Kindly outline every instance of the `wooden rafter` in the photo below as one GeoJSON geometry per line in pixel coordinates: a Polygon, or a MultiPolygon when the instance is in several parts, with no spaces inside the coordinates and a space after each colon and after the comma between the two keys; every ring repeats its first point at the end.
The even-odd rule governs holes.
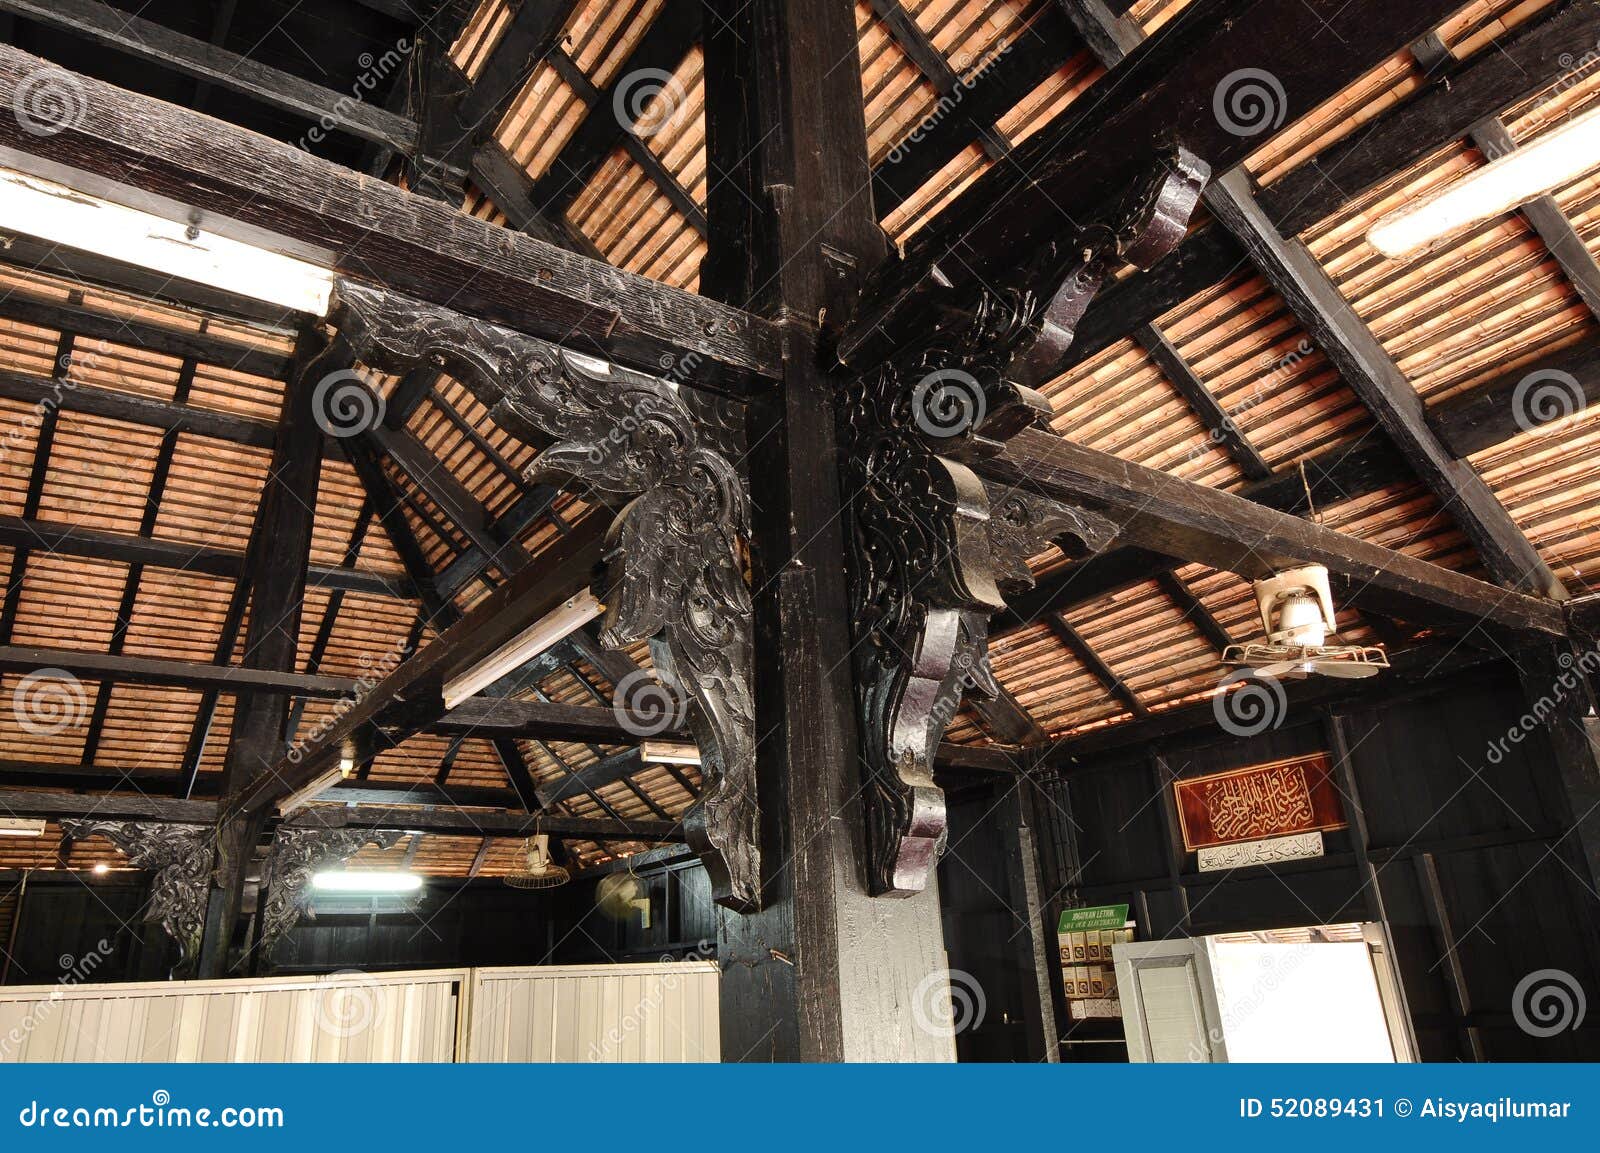
{"type": "Polygon", "coordinates": [[[1123,541],[1254,578],[1291,563],[1323,563],[1344,587],[1360,586],[1368,600],[1391,607],[1408,619],[1446,621],[1516,633],[1566,634],[1560,605],[1494,586],[1299,518],[1072,442],[1044,430],[1026,430],[1007,442],[999,456],[974,464],[984,478],[1103,511],[1116,525],[1123,541]]]}
{"type": "Polygon", "coordinates": [[[414,149],[417,136],[416,123],[370,103],[350,100],[347,96],[156,23],[88,0],[0,0],[1,10],[82,36],[130,55],[234,91],[317,122],[328,122],[351,134],[408,154],[414,149]]]}
{"type": "MultiPolygon", "coordinates": [[[[0,118],[0,142],[16,165],[39,167],[46,161],[64,164],[117,185],[118,194],[167,211],[199,195],[218,230],[234,232],[247,225],[251,242],[273,244],[326,262],[357,280],[379,276],[388,287],[607,356],[646,372],[659,372],[664,356],[697,364],[692,384],[746,394],[759,391],[781,371],[776,328],[741,311],[595,262],[354,173],[294,148],[175,106],[82,76],[70,82],[83,90],[85,115],[49,137],[28,132],[10,118],[0,118]]],[[[0,100],[10,100],[19,86],[57,68],[10,46],[0,46],[0,100]]]]}
{"type": "MultiPolygon", "coordinates": [[[[1589,3],[1568,3],[1498,44],[1451,69],[1438,69],[1427,87],[1260,191],[1258,204],[1282,235],[1293,236],[1336,211],[1338,207],[1431,153],[1469,135],[1479,122],[1542,92],[1572,68],[1571,45],[1600,41],[1600,9],[1589,3]]],[[[1092,304],[1061,367],[1063,371],[1134,332],[1139,327],[1239,271],[1244,264],[1243,250],[1222,228],[1201,228],[1151,271],[1110,287],[1092,304]]]]}

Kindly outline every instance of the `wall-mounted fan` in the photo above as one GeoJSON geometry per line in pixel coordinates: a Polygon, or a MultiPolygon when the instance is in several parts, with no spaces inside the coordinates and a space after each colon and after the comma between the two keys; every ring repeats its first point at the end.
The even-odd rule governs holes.
{"type": "Polygon", "coordinates": [[[504,876],[505,883],[512,887],[522,889],[547,889],[566,884],[570,879],[570,871],[555,862],[550,853],[548,835],[537,834],[525,840],[523,848],[524,868],[504,876]]]}
{"type": "Polygon", "coordinates": [[[649,930],[651,921],[651,907],[648,890],[644,882],[631,872],[611,874],[602,878],[597,885],[596,904],[600,912],[615,920],[626,920],[635,912],[639,912],[641,928],[649,930]]]}
{"type": "Polygon", "coordinates": [[[1254,591],[1266,640],[1228,646],[1222,657],[1225,663],[1251,667],[1258,676],[1278,678],[1299,678],[1312,674],[1354,679],[1370,677],[1390,664],[1383,648],[1328,643],[1335,629],[1335,616],[1328,571],[1324,566],[1315,564],[1281,571],[1254,583],[1254,591]]]}

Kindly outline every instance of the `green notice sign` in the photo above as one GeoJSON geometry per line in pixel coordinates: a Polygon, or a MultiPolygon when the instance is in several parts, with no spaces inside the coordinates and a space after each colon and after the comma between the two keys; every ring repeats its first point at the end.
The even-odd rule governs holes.
{"type": "Polygon", "coordinates": [[[1083,932],[1122,928],[1127,919],[1129,905],[1125,904],[1067,909],[1062,912],[1058,926],[1058,933],[1083,932]]]}

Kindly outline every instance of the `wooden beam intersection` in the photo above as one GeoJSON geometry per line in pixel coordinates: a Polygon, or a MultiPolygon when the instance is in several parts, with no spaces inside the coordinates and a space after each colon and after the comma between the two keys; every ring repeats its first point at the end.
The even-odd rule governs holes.
{"type": "Polygon", "coordinates": [[[659,373],[663,357],[698,365],[692,383],[740,395],[758,394],[782,373],[778,332],[771,323],[734,308],[596,262],[459,212],[454,208],[357,174],[295,148],[176,106],[73,74],[7,45],[0,45],[0,101],[10,101],[20,87],[48,81],[81,91],[83,115],[49,136],[30,132],[12,117],[0,118],[0,163],[55,178],[175,219],[186,220],[192,203],[204,204],[206,224],[222,233],[319,263],[355,279],[378,277],[386,287],[604,357],[641,371],[659,373]]]}
{"type": "Polygon", "coordinates": [[[0,10],[72,33],[132,56],[203,80],[395,150],[409,153],[416,143],[416,123],[378,107],[150,21],[89,0],[0,0],[0,10]]]}
{"type": "Polygon", "coordinates": [[[1227,493],[1190,482],[1062,439],[1054,433],[1029,429],[1008,441],[999,456],[973,464],[985,478],[1100,510],[1118,525],[1123,540],[1159,553],[1183,557],[1254,579],[1287,564],[1319,563],[1372,598],[1405,608],[1413,620],[1447,619],[1464,626],[1564,636],[1565,622],[1559,605],[1494,586],[1227,493]]]}

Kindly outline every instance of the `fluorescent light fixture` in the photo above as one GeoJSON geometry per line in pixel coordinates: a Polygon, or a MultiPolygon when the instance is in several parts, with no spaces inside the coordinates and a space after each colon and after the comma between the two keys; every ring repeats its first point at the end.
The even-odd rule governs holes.
{"type": "Polygon", "coordinates": [[[353,756],[342,752],[338,765],[325,771],[277,804],[278,816],[286,816],[318,799],[322,794],[350,775],[354,766],[353,756]]]}
{"type": "Polygon", "coordinates": [[[1460,231],[1511,210],[1573,180],[1600,164],[1600,108],[1596,108],[1417,202],[1379,219],[1368,232],[1368,241],[1385,256],[1404,260],[1428,251],[1460,231]]]}
{"type": "Polygon", "coordinates": [[[641,756],[644,763],[656,764],[701,765],[701,755],[697,746],[691,743],[645,740],[641,746],[641,756]]]}
{"type": "Polygon", "coordinates": [[[0,224],[3,228],[254,299],[318,316],[326,316],[334,283],[334,273],[306,261],[188,226],[47,180],[0,167],[0,224]]]}
{"type": "Polygon", "coordinates": [[[312,880],[313,889],[323,892],[381,894],[386,893],[409,893],[419,891],[423,885],[423,878],[417,874],[406,872],[329,870],[314,874],[312,880]]]}
{"type": "Polygon", "coordinates": [[[443,698],[446,709],[453,709],[497,680],[518,668],[601,615],[606,607],[589,591],[585,591],[569,599],[473,666],[447,680],[443,687],[443,698]]]}
{"type": "Polygon", "coordinates": [[[46,821],[42,819],[10,818],[0,818],[0,836],[9,837],[42,837],[46,829],[46,821]]]}

